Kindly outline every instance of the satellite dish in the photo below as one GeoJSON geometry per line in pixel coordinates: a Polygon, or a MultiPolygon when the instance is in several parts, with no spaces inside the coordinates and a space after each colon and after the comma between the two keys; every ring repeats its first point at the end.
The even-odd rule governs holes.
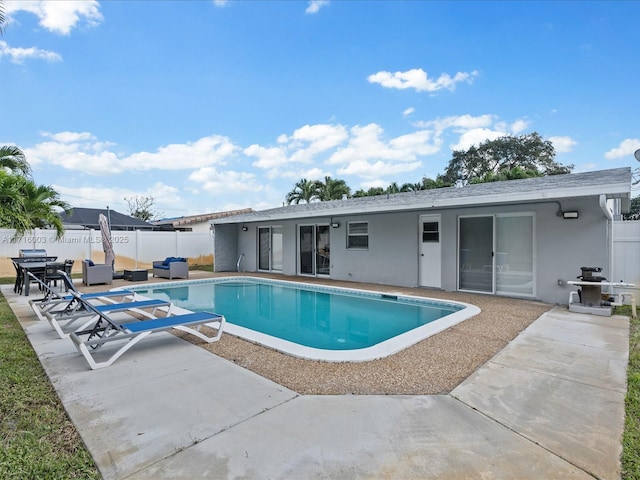
{"type": "MultiPolygon", "coordinates": [[[[640,168],[638,168],[632,172],[632,186],[634,186],[640,184],[640,168]]],[[[637,161],[640,162],[640,149],[638,149],[634,152],[634,156],[637,161]]]]}

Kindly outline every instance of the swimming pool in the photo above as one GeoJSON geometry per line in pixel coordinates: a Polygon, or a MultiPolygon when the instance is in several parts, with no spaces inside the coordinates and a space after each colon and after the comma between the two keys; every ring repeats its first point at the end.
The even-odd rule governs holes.
{"type": "Polygon", "coordinates": [[[477,314],[480,310],[473,305],[450,301],[444,302],[426,298],[275,280],[244,276],[148,285],[130,288],[147,297],[169,300],[179,307],[193,311],[211,311],[225,315],[227,322],[226,332],[301,358],[331,361],[366,361],[390,355],[477,314]]]}

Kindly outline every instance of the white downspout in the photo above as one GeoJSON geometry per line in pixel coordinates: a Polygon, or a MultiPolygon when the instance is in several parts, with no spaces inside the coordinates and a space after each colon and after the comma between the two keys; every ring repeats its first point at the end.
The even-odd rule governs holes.
{"type": "Polygon", "coordinates": [[[613,214],[607,205],[607,200],[606,195],[602,194],[599,197],[599,204],[605,215],[609,221],[613,221],[613,214]]]}
{"type": "Polygon", "coordinates": [[[607,270],[609,272],[608,276],[610,281],[614,281],[617,280],[611,277],[614,273],[612,270],[613,265],[612,238],[612,227],[613,215],[611,211],[607,205],[607,200],[606,195],[602,194],[599,197],[599,203],[600,207],[604,214],[607,219],[606,233],[607,247],[607,261],[608,265],[607,270]]]}

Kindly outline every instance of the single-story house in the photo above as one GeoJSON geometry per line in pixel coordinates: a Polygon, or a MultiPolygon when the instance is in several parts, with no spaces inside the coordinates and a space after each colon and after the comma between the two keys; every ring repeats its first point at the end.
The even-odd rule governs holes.
{"type": "Polygon", "coordinates": [[[126,215],[111,209],[103,209],[74,207],[69,216],[64,212],[59,213],[65,229],[72,230],[82,230],[91,229],[100,230],[99,219],[99,215],[102,214],[108,219],[111,231],[155,230],[153,225],[137,218],[126,215]]]}
{"type": "Polygon", "coordinates": [[[163,219],[151,222],[157,228],[164,231],[180,231],[203,232],[208,232],[211,227],[211,221],[222,217],[247,213],[252,212],[251,208],[242,209],[222,212],[207,213],[203,214],[163,219]]]}
{"type": "Polygon", "coordinates": [[[290,275],[326,277],[337,280],[474,292],[541,300],[550,303],[567,304],[570,288],[566,283],[581,274],[581,266],[601,267],[606,278],[611,272],[612,224],[614,211],[627,212],[630,204],[632,175],[629,167],[608,170],[488,183],[404,193],[292,205],[213,220],[215,271],[274,272],[290,275]]]}

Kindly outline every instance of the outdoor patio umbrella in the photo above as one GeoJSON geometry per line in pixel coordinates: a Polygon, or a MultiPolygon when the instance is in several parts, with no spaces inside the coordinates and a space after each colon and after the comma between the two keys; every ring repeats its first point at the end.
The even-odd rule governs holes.
{"type": "Polygon", "coordinates": [[[115,254],[113,248],[110,227],[107,220],[106,216],[103,214],[99,214],[99,222],[103,247],[103,250],[105,254],[105,264],[110,265],[114,269],[115,254]]]}

